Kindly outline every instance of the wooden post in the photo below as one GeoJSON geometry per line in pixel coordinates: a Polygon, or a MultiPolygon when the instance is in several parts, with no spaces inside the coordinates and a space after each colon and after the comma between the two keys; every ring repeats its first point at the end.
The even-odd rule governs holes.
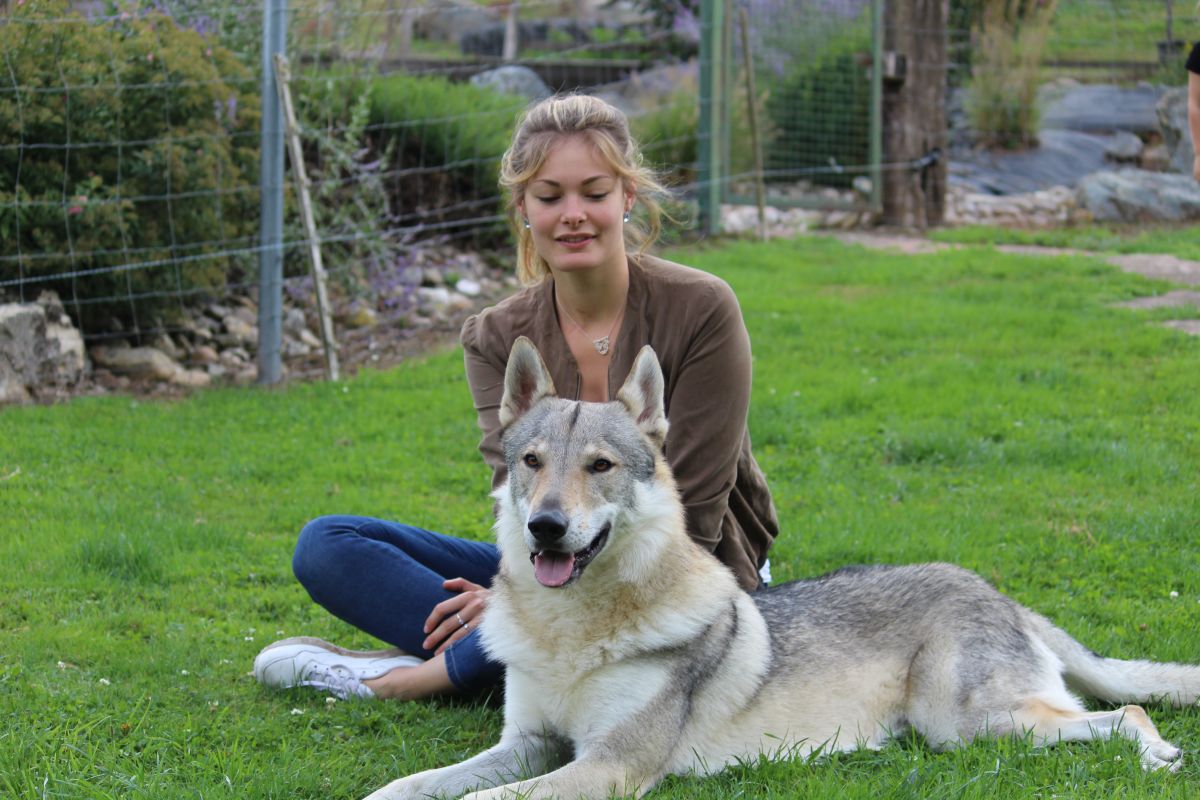
{"type": "Polygon", "coordinates": [[[310,260],[316,293],[321,332],[325,355],[327,376],[329,380],[339,380],[339,364],[326,288],[326,279],[304,163],[302,147],[289,85],[290,71],[287,57],[278,52],[274,58],[276,84],[283,110],[291,164],[301,206],[302,219],[309,245],[310,260]]]}
{"type": "Polygon", "coordinates": [[[941,224],[945,215],[947,128],[945,105],[947,77],[947,25],[949,0],[887,0],[884,13],[884,47],[883,134],[883,162],[889,166],[883,173],[883,219],[886,224],[910,228],[941,224]],[[943,155],[922,167],[910,169],[900,165],[931,160],[927,157],[936,150],[943,155]]]}
{"type": "Polygon", "coordinates": [[[754,159],[755,196],[758,214],[758,229],[759,239],[765,241],[767,237],[765,210],[765,191],[763,169],[763,154],[757,119],[757,100],[752,56],[750,50],[748,29],[749,25],[747,12],[744,7],[738,9],[742,44],[747,95],[748,116],[754,159]]]}

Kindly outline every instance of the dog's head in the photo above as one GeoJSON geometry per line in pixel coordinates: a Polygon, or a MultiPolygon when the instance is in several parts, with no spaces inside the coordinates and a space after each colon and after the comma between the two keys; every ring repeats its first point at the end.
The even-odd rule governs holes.
{"type": "Polygon", "coordinates": [[[516,563],[518,555],[528,555],[535,579],[545,587],[558,588],[574,583],[590,565],[611,562],[626,579],[635,579],[638,543],[629,542],[629,530],[654,521],[654,516],[677,524],[680,512],[674,484],[663,454],[667,428],[663,397],[663,376],[654,351],[647,345],[641,350],[615,401],[604,403],[577,402],[558,398],[548,371],[537,349],[523,336],[515,342],[508,361],[500,413],[508,480],[498,494],[502,510],[498,531],[502,551],[516,563]]]}

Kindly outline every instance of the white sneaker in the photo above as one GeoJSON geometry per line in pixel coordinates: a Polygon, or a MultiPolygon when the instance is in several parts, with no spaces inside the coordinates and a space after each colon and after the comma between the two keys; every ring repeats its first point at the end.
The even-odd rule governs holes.
{"type": "Polygon", "coordinates": [[[340,699],[355,697],[370,699],[375,697],[374,692],[362,682],[378,677],[398,667],[412,667],[425,663],[421,659],[394,648],[385,650],[359,651],[347,650],[313,637],[296,637],[275,642],[264,648],[255,658],[253,671],[256,679],[266,687],[280,689],[306,687],[328,692],[340,699]]]}

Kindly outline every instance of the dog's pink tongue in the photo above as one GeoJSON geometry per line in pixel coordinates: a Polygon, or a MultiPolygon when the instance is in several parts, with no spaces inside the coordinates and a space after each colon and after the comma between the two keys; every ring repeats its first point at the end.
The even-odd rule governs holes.
{"type": "Polygon", "coordinates": [[[573,554],[567,553],[543,551],[534,556],[535,578],[543,585],[549,587],[558,587],[564,585],[570,578],[573,570],[575,558],[573,554]]]}

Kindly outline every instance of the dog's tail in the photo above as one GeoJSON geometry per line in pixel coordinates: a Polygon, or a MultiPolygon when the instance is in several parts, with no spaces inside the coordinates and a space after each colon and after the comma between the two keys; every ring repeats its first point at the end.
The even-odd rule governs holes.
{"type": "Polygon", "coordinates": [[[1069,687],[1081,694],[1115,704],[1164,702],[1179,707],[1195,704],[1200,698],[1200,665],[1154,662],[1143,660],[1123,660],[1101,656],[1091,651],[1045,618],[1031,611],[1037,635],[1064,664],[1064,677],[1069,687]]]}

